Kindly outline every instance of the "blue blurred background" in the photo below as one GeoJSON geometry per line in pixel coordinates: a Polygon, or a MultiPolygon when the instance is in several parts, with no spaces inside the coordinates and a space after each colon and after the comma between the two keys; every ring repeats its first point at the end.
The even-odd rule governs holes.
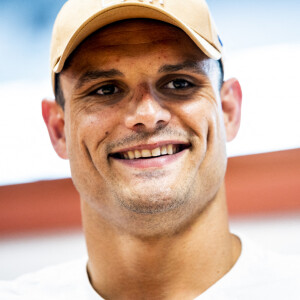
{"type": "Polygon", "coordinates": [[[1,45],[0,50],[1,64],[0,81],[5,81],[18,80],[26,78],[39,80],[43,77],[47,76],[49,66],[48,51],[51,34],[51,29],[58,11],[65,1],[63,0],[56,0],[52,1],[46,0],[32,0],[28,1],[16,0],[0,0],[0,27],[1,45]]]}

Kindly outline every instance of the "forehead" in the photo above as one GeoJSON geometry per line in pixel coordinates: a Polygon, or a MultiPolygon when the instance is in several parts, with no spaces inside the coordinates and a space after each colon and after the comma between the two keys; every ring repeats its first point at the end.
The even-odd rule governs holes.
{"type": "Polygon", "coordinates": [[[93,34],[90,38],[92,40],[101,37],[103,44],[112,45],[120,45],[146,43],[151,43],[157,41],[157,42],[165,40],[177,40],[181,39],[188,40],[190,39],[182,30],[170,24],[165,23],[160,21],[147,19],[135,19],[131,20],[127,20],[114,23],[107,26],[99,30],[93,34]]]}
{"type": "Polygon", "coordinates": [[[208,58],[203,53],[185,33],[180,29],[172,25],[160,21],[147,19],[135,19],[116,22],[100,29],[83,41],[79,46],[72,54],[67,61],[64,69],[68,68],[76,58],[76,63],[82,62],[82,57],[91,56],[91,53],[96,54],[102,54],[103,58],[114,55],[119,57],[126,56],[138,55],[138,53],[147,56],[147,54],[154,50],[162,51],[168,49],[180,56],[188,56],[187,58],[192,59],[203,60],[208,58]]]}

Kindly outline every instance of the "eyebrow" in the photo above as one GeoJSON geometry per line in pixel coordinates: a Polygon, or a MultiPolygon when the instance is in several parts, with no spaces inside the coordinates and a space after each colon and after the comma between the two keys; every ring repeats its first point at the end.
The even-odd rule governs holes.
{"type": "MultiPolygon", "coordinates": [[[[116,69],[104,70],[98,69],[100,70],[92,70],[87,72],[80,76],[75,86],[75,89],[79,89],[87,83],[100,78],[112,78],[117,76],[122,77],[126,76],[123,73],[116,69]]],[[[198,61],[191,60],[187,60],[182,63],[172,65],[170,64],[163,65],[158,71],[159,73],[163,73],[174,72],[185,70],[191,71],[202,75],[207,75],[207,74],[201,66],[198,61]]]]}
{"type": "Polygon", "coordinates": [[[207,73],[198,61],[191,60],[187,60],[182,63],[173,65],[166,65],[162,66],[159,70],[159,73],[163,73],[174,72],[185,70],[191,71],[195,73],[203,75],[207,75],[207,73]]]}
{"type": "Polygon", "coordinates": [[[89,71],[83,74],[78,80],[75,86],[76,89],[79,89],[87,83],[100,78],[112,78],[117,76],[124,77],[124,74],[121,72],[115,69],[105,70],[100,70],[95,70],[89,71]]]}

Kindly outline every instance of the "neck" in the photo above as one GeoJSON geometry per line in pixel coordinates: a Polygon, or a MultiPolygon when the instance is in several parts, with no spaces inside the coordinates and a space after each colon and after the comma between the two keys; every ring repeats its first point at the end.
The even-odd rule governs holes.
{"type": "Polygon", "coordinates": [[[95,290],[106,299],[192,299],[198,296],[211,286],[230,270],[240,255],[240,244],[238,238],[230,234],[229,230],[224,186],[218,194],[192,224],[183,231],[172,235],[161,236],[157,238],[142,239],[131,234],[121,233],[106,222],[100,223],[91,222],[90,213],[91,208],[83,201],[83,220],[89,257],[88,270],[91,282],[95,290]]]}

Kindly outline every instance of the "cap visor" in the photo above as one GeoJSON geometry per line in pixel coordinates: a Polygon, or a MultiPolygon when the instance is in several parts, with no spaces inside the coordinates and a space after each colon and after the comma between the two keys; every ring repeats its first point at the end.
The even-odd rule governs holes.
{"type": "Polygon", "coordinates": [[[107,8],[95,14],[88,19],[77,29],[71,37],[68,43],[53,69],[56,74],[62,71],[64,64],[69,55],[77,48],[80,43],[90,35],[99,29],[109,24],[122,20],[140,18],[153,19],[165,22],[173,25],[183,30],[206,55],[211,58],[217,60],[221,58],[221,52],[218,50],[198,34],[181,21],[174,16],[155,6],[143,3],[122,3],[107,8]]]}

